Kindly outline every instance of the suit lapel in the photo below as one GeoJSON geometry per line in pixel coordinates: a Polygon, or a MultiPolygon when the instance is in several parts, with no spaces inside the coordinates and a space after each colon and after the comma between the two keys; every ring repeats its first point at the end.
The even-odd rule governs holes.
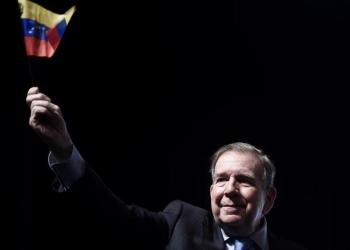
{"type": "Polygon", "coordinates": [[[213,250],[225,250],[225,245],[223,237],[220,229],[216,222],[214,221],[213,217],[209,216],[203,222],[202,228],[203,228],[202,238],[201,242],[202,248],[200,249],[213,250]]]}

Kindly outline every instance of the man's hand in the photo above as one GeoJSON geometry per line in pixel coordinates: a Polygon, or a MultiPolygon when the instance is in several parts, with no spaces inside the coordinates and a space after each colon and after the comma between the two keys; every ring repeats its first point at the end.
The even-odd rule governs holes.
{"type": "Polygon", "coordinates": [[[64,119],[59,106],[52,103],[50,98],[44,94],[40,92],[38,87],[33,87],[28,90],[26,100],[27,104],[30,108],[31,112],[29,122],[29,124],[33,129],[43,140],[47,145],[54,155],[58,160],[63,160],[67,159],[70,155],[72,151],[73,147],[73,143],[67,129],[65,120],[64,119]]]}

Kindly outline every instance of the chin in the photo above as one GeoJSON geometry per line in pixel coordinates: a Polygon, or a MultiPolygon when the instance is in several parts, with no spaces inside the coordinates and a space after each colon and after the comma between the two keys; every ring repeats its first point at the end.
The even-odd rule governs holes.
{"type": "Polygon", "coordinates": [[[230,214],[231,215],[227,215],[221,216],[221,219],[222,223],[226,224],[235,225],[239,225],[242,221],[242,217],[240,215],[236,215],[230,214]]]}

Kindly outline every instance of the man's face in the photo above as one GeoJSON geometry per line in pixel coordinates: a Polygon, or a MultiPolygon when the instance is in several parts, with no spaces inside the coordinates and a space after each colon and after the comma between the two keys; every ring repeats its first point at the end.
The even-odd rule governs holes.
{"type": "Polygon", "coordinates": [[[231,151],[227,151],[219,158],[216,164],[215,169],[214,179],[210,189],[212,213],[217,223],[223,227],[227,231],[233,234],[242,235],[248,235],[255,231],[259,225],[261,219],[272,207],[276,194],[275,189],[271,189],[266,193],[262,180],[263,172],[263,168],[257,164],[258,162],[256,156],[250,153],[244,153],[231,151]]]}

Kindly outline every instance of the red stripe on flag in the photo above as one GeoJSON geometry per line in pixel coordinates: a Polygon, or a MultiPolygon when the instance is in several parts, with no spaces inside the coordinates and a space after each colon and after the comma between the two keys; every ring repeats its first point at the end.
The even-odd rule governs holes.
{"type": "Polygon", "coordinates": [[[53,53],[54,55],[54,50],[52,47],[52,46],[49,41],[40,40],[33,37],[24,37],[24,39],[27,55],[31,56],[48,57],[52,57],[53,53]]]}
{"type": "Polygon", "coordinates": [[[47,35],[47,39],[55,51],[59,44],[60,43],[61,37],[57,29],[57,26],[48,31],[47,35]]]}

